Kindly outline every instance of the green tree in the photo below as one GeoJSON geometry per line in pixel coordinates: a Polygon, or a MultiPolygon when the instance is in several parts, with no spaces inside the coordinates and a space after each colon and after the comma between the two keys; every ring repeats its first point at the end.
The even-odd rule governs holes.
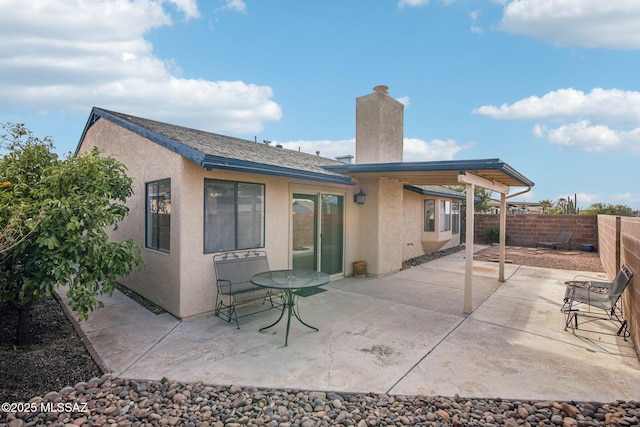
{"type": "Polygon", "coordinates": [[[539,204],[542,205],[543,211],[543,213],[548,213],[548,210],[553,207],[553,201],[549,199],[539,200],[539,204]]]}
{"type": "Polygon", "coordinates": [[[111,295],[115,287],[117,278],[130,274],[134,267],[142,267],[141,248],[131,240],[113,242],[108,239],[107,229],[116,227],[128,212],[125,201],[132,193],[132,180],[126,174],[126,167],[113,158],[101,156],[97,147],[87,153],[61,160],[54,152],[51,138],[37,139],[24,125],[8,123],[2,126],[7,133],[0,136],[3,144],[7,144],[9,149],[0,162],[0,228],[12,231],[4,234],[0,259],[0,300],[13,302],[18,310],[17,345],[31,344],[32,338],[30,332],[31,310],[40,297],[51,294],[58,286],[68,285],[67,295],[72,309],[77,313],[80,320],[87,318],[89,312],[104,306],[96,297],[104,293],[111,295]]]}
{"type": "MultiPolygon", "coordinates": [[[[474,189],[474,211],[478,213],[482,213],[486,212],[490,210],[489,203],[491,201],[492,191],[485,188],[479,186],[475,186],[474,189]]],[[[460,186],[454,185],[452,186],[444,186],[447,188],[463,193],[465,192],[466,186],[460,186]]]]}
{"type": "Polygon", "coordinates": [[[474,208],[475,212],[486,212],[490,210],[489,203],[491,201],[492,191],[482,187],[476,186],[474,190],[475,199],[474,208]]]}
{"type": "Polygon", "coordinates": [[[617,215],[624,216],[633,216],[633,209],[625,205],[618,205],[599,203],[594,203],[586,209],[581,212],[584,214],[590,214],[594,215],[601,214],[617,215]]]}

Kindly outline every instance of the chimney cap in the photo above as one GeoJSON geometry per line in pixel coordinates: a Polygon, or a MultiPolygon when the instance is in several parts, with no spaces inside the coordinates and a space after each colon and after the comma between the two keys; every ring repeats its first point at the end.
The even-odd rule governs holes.
{"type": "Polygon", "coordinates": [[[373,88],[373,90],[376,92],[380,92],[386,94],[388,94],[388,91],[389,87],[385,85],[378,85],[373,88]]]}
{"type": "Polygon", "coordinates": [[[353,155],[341,155],[343,156],[339,156],[335,157],[335,159],[345,164],[351,164],[354,157],[353,155]]]}

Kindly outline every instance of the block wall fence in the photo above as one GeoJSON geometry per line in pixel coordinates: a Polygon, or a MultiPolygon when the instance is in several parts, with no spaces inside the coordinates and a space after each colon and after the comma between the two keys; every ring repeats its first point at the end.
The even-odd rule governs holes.
{"type": "MultiPolygon", "coordinates": [[[[581,244],[598,245],[598,223],[596,215],[560,215],[538,214],[506,214],[506,228],[507,244],[513,246],[535,247],[538,241],[554,241],[560,232],[566,230],[573,231],[572,245],[573,249],[580,249],[581,244]]],[[[491,226],[499,227],[499,214],[476,214],[474,218],[475,231],[474,236],[474,242],[485,243],[485,230],[491,226]]]]}
{"type": "Polygon", "coordinates": [[[640,355],[640,218],[632,217],[621,217],[606,215],[598,215],[600,257],[604,268],[609,278],[613,280],[621,264],[626,264],[633,273],[633,278],[622,296],[622,305],[624,316],[629,321],[629,329],[636,352],[640,355]]]}
{"type": "MultiPolygon", "coordinates": [[[[633,278],[622,298],[623,316],[628,320],[631,337],[636,353],[640,355],[640,218],[605,215],[559,215],[537,214],[507,214],[506,225],[507,244],[511,246],[535,247],[538,241],[554,240],[562,229],[573,231],[572,246],[574,250],[581,250],[581,244],[592,244],[596,246],[604,269],[609,279],[613,280],[621,265],[626,264],[634,274],[633,278]]],[[[480,244],[485,243],[485,230],[489,227],[499,227],[499,214],[476,214],[474,221],[474,241],[480,244]]]]}

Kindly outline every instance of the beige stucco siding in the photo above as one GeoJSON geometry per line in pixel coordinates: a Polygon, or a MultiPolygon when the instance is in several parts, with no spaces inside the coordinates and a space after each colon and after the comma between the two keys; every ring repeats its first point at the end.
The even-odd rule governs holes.
{"type": "Polygon", "coordinates": [[[270,269],[287,268],[288,244],[287,232],[288,228],[288,188],[286,180],[276,177],[231,171],[219,170],[207,171],[191,161],[185,159],[184,192],[188,207],[185,211],[184,220],[180,225],[180,232],[183,250],[181,254],[183,270],[181,288],[182,298],[181,317],[188,317],[213,311],[215,307],[216,290],[213,263],[213,253],[204,253],[204,179],[213,179],[261,184],[265,185],[265,250],[269,256],[270,269]]]}
{"type": "Polygon", "coordinates": [[[367,274],[377,276],[389,274],[401,269],[402,261],[403,194],[402,183],[396,180],[382,179],[367,179],[361,181],[361,185],[367,196],[365,204],[356,208],[360,216],[359,231],[359,252],[360,260],[367,262],[367,274]]]}
{"type": "Polygon", "coordinates": [[[405,260],[419,256],[438,250],[446,249],[460,244],[460,233],[453,234],[452,231],[441,231],[439,226],[442,220],[439,207],[441,199],[462,204],[461,200],[444,198],[426,195],[422,195],[405,189],[404,194],[404,209],[403,216],[404,220],[403,235],[404,239],[403,246],[403,260],[405,260]],[[435,217],[436,231],[432,232],[424,232],[424,200],[429,199],[435,200],[435,217]]]}
{"type": "Polygon", "coordinates": [[[83,152],[97,145],[108,156],[114,156],[127,167],[127,174],[133,178],[133,196],[126,202],[130,212],[117,229],[108,231],[113,240],[119,241],[131,238],[142,246],[142,253],[146,268],[139,272],[136,271],[126,278],[121,278],[120,282],[176,315],[180,315],[180,233],[174,232],[176,224],[180,224],[181,208],[181,193],[179,186],[181,179],[182,157],[150,141],[107,120],[101,119],[88,130],[79,151],[83,152]],[[145,184],[153,181],[170,178],[172,195],[170,254],[145,248],[145,184]]]}
{"type": "MultiPolygon", "coordinates": [[[[265,250],[268,256],[271,270],[291,268],[291,194],[301,191],[319,193],[345,194],[346,218],[353,216],[352,207],[347,204],[353,193],[352,187],[326,185],[281,177],[222,170],[207,171],[192,162],[185,160],[185,183],[189,183],[184,190],[190,194],[184,198],[189,206],[182,225],[182,264],[183,268],[181,288],[182,296],[180,313],[182,317],[189,317],[213,311],[215,302],[215,275],[213,265],[213,253],[205,254],[203,245],[204,237],[203,213],[204,209],[204,179],[214,179],[265,184],[265,250]]],[[[354,259],[354,250],[347,245],[354,240],[354,230],[345,230],[345,273],[349,274],[348,262],[354,259]]],[[[345,219],[345,223],[354,221],[345,219]]]]}
{"type": "Polygon", "coordinates": [[[396,221],[391,225],[379,221],[387,215],[397,218],[402,200],[399,183],[375,185],[364,206],[353,204],[353,196],[361,187],[294,179],[283,177],[225,170],[207,171],[195,163],[153,142],[102,118],[88,129],[79,152],[83,152],[96,145],[107,155],[114,157],[126,165],[128,175],[132,177],[134,194],[127,202],[130,211],[117,230],[109,230],[110,237],[115,240],[133,239],[141,246],[146,268],[120,279],[121,283],[159,305],[177,317],[184,318],[210,313],[215,309],[216,292],[212,253],[204,254],[204,179],[214,179],[265,184],[265,249],[272,269],[290,268],[292,264],[292,224],[291,197],[294,192],[317,194],[324,193],[344,196],[344,220],[343,267],[345,276],[352,274],[352,262],[364,259],[372,263],[376,270],[397,270],[400,265],[399,237],[402,220],[396,221]],[[170,254],[145,247],[146,183],[171,178],[171,220],[170,254]],[[363,230],[359,216],[366,211],[372,212],[376,227],[367,232],[377,243],[371,247],[359,240],[363,230]],[[384,244],[380,252],[370,250],[378,246],[376,233],[381,233],[384,244]],[[379,209],[377,200],[382,201],[379,209]]]}

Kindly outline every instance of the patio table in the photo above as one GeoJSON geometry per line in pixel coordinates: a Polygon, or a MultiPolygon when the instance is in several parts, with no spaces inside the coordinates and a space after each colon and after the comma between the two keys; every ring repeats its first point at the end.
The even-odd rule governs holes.
{"type": "Polygon", "coordinates": [[[318,332],[318,328],[310,325],[302,320],[296,307],[295,300],[295,291],[302,289],[315,287],[324,285],[330,282],[330,276],[324,273],[311,270],[301,269],[287,269],[285,270],[275,270],[259,273],[251,277],[250,282],[257,286],[284,291],[282,310],[278,319],[273,323],[258,330],[261,332],[274,326],[280,322],[284,316],[285,310],[287,311],[287,323],[285,339],[285,346],[288,346],[288,338],[292,314],[304,325],[318,332]]]}

